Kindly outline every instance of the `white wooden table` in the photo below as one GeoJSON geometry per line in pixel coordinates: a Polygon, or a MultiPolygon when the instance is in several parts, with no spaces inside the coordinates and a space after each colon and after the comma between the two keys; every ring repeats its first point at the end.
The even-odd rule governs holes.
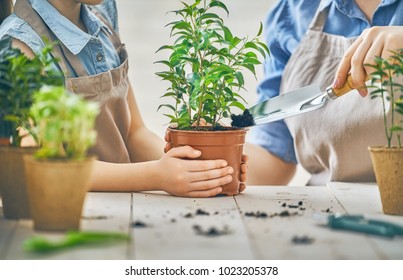
{"type": "Polygon", "coordinates": [[[83,246],[49,254],[41,254],[25,252],[22,247],[24,240],[35,235],[45,236],[51,239],[61,239],[64,234],[34,231],[30,220],[6,220],[0,216],[0,259],[120,259],[139,259],[143,260],[158,259],[190,260],[205,259],[247,260],[254,259],[403,259],[403,236],[391,239],[344,231],[333,230],[324,226],[312,217],[314,213],[336,213],[363,214],[367,217],[390,221],[403,225],[403,217],[383,215],[377,185],[366,184],[332,183],[325,187],[248,187],[244,193],[235,197],[217,197],[206,199],[179,198],[160,193],[89,193],[86,200],[81,226],[82,230],[123,232],[130,234],[130,240],[107,245],[91,246],[83,246]],[[302,237],[311,240],[310,244],[300,244],[294,240],[302,237]],[[209,231],[213,233],[222,233],[217,236],[207,236],[203,233],[209,231]],[[145,223],[146,227],[132,227],[137,222],[145,223]],[[255,217],[259,213],[265,213],[268,217],[255,217]]]}

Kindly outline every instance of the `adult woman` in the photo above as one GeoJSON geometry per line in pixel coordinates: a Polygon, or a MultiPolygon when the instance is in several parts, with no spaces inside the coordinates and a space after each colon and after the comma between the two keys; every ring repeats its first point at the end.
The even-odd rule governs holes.
{"type": "MultiPolygon", "coordinates": [[[[57,67],[64,72],[66,87],[71,91],[83,95],[87,98],[98,101],[101,105],[101,111],[96,123],[98,138],[94,151],[100,160],[96,163],[92,183],[92,190],[112,191],[163,190],[173,195],[195,197],[213,196],[221,192],[221,186],[231,181],[233,170],[224,160],[214,160],[206,161],[196,160],[188,161],[183,158],[195,159],[200,156],[200,152],[189,147],[174,148],[163,155],[163,141],[145,127],[138,110],[127,74],[128,70],[127,54],[118,34],[117,17],[115,1],[89,0],[48,0],[18,0],[14,8],[14,13],[4,20],[0,29],[0,38],[6,35],[14,37],[14,46],[20,48],[27,56],[32,56],[44,46],[43,36],[50,41],[60,41],[51,54],[59,59],[57,67]]],[[[11,1],[0,0],[1,10],[10,12],[11,1]]]]}
{"type": "MultiPolygon", "coordinates": [[[[353,1],[329,0],[300,1],[286,0],[278,3],[268,16],[266,30],[269,47],[273,57],[266,63],[266,79],[260,84],[259,91],[261,100],[311,84],[318,83],[323,89],[332,84],[336,88],[341,86],[350,71],[355,86],[363,97],[368,94],[364,82],[367,75],[371,73],[372,69],[363,65],[374,62],[375,56],[390,57],[390,51],[403,48],[403,2],[394,0],[357,0],[353,1]]],[[[287,184],[294,174],[297,162],[312,174],[309,184],[322,185],[329,181],[375,181],[367,146],[384,143],[383,134],[382,114],[374,105],[370,98],[360,98],[358,94],[351,93],[327,104],[325,108],[281,121],[257,127],[250,141],[256,145],[249,145],[246,150],[250,157],[249,164],[249,183],[258,184],[287,184]]]]}

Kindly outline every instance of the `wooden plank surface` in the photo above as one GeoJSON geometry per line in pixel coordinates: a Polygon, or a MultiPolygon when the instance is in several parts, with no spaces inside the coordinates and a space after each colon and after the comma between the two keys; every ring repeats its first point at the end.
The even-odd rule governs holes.
{"type": "Polygon", "coordinates": [[[162,193],[133,193],[133,222],[138,224],[145,223],[146,227],[133,227],[134,242],[131,249],[132,254],[129,258],[142,259],[255,259],[238,209],[233,197],[217,197],[205,199],[197,199],[173,197],[162,193]],[[219,236],[207,236],[202,233],[209,232],[214,234],[214,229],[223,234],[219,236]]]}
{"type": "Polygon", "coordinates": [[[5,258],[7,254],[10,249],[10,241],[13,237],[17,228],[18,222],[19,221],[6,219],[3,217],[2,208],[0,208],[0,260],[5,259],[5,258]]]}
{"type": "MultiPolygon", "coordinates": [[[[329,183],[328,186],[331,191],[337,199],[344,207],[349,214],[358,214],[363,215],[367,218],[391,222],[403,226],[403,216],[383,215],[381,201],[379,191],[377,185],[373,184],[355,184],[334,182],[336,183],[329,183]]],[[[403,259],[403,237],[396,237],[392,239],[372,236],[368,238],[374,250],[378,252],[379,258],[384,259],[403,259]]]]}
{"type": "MultiPolygon", "coordinates": [[[[68,250],[45,254],[34,253],[24,251],[22,245],[25,240],[33,236],[43,236],[51,240],[60,240],[64,238],[64,233],[37,231],[33,230],[33,223],[29,220],[20,220],[16,231],[11,243],[11,249],[5,258],[10,259],[62,259],[66,260],[75,259],[127,259],[127,242],[123,241],[112,244],[91,246],[91,245],[68,249],[68,250]]],[[[131,201],[131,193],[88,193],[86,199],[83,212],[83,218],[81,224],[81,229],[85,231],[108,231],[129,233],[129,228],[131,201]]]]}
{"type": "Polygon", "coordinates": [[[243,214],[242,218],[247,229],[259,259],[376,259],[380,257],[365,237],[354,233],[331,230],[312,218],[314,213],[326,215],[330,213],[345,213],[344,209],[327,189],[326,187],[248,187],[244,194],[235,198],[243,214]],[[268,217],[262,218],[245,215],[259,212],[265,212],[268,217]],[[289,212],[290,216],[280,216],[283,211],[289,212]],[[289,208],[298,206],[298,208],[289,208]]]}

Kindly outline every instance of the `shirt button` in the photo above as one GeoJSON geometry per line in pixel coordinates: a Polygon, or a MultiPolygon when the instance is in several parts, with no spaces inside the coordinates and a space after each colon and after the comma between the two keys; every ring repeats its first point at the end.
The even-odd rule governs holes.
{"type": "Polygon", "coordinates": [[[102,61],[104,56],[102,55],[104,54],[98,53],[96,56],[97,61],[100,62],[102,61]]]}

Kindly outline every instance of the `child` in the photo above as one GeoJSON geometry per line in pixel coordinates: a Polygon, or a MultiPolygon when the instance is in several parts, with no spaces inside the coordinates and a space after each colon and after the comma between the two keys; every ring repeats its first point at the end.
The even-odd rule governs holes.
{"type": "MultiPolygon", "coordinates": [[[[52,0],[17,0],[13,13],[0,26],[0,38],[7,35],[13,37],[13,45],[19,48],[28,56],[34,56],[44,45],[43,37],[50,41],[59,41],[51,54],[60,60],[57,66],[64,73],[65,83],[67,89],[88,99],[98,101],[101,105],[101,112],[97,119],[96,126],[98,138],[93,151],[98,157],[92,177],[92,190],[105,191],[126,191],[163,190],[173,195],[189,197],[207,197],[219,194],[222,190],[220,186],[232,181],[233,169],[223,160],[185,160],[185,158],[197,159],[202,153],[188,146],[171,149],[164,155],[163,150],[164,142],[146,128],[141,118],[128,77],[128,63],[126,50],[118,35],[116,4],[114,0],[66,0],[62,1],[52,0]]],[[[8,16],[12,7],[11,0],[0,0],[0,11],[8,16]]],[[[246,165],[244,165],[241,181],[244,181],[246,165]]],[[[241,191],[245,188],[241,183],[241,191]]]]}

